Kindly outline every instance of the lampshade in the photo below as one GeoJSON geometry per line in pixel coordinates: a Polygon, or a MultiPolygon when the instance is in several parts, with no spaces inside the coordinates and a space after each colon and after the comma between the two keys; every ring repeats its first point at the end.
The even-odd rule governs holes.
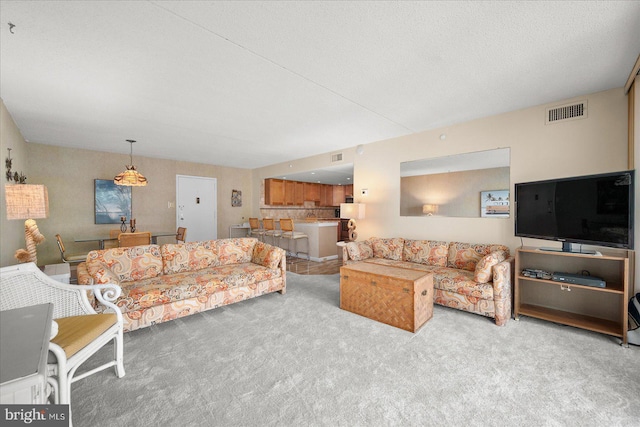
{"type": "Polygon", "coordinates": [[[114,177],[114,182],[116,185],[129,186],[147,186],[147,179],[143,175],[138,172],[133,164],[132,155],[132,150],[133,144],[137,141],[133,140],[127,140],[130,144],[130,165],[127,165],[125,171],[119,174],[114,177]]]}
{"type": "Polygon", "coordinates": [[[438,205],[434,204],[424,204],[422,208],[423,214],[429,215],[430,216],[436,213],[437,213],[438,207],[438,205]]]}
{"type": "Polygon", "coordinates": [[[48,195],[47,188],[43,185],[18,184],[16,185],[5,185],[5,193],[7,216],[7,220],[21,219],[25,219],[25,238],[27,249],[18,249],[14,256],[21,262],[32,262],[37,263],[37,254],[36,245],[45,240],[44,236],[40,233],[34,218],[47,218],[49,214],[48,195]]]}
{"type": "Polygon", "coordinates": [[[340,203],[340,218],[359,219],[365,219],[365,204],[361,203],[340,203]]]}
{"type": "Polygon", "coordinates": [[[126,166],[127,169],[123,172],[114,177],[114,183],[118,185],[129,186],[147,186],[147,179],[136,170],[135,166],[131,165],[126,166]]]}
{"type": "Polygon", "coordinates": [[[7,216],[7,220],[22,219],[30,219],[47,218],[49,214],[48,194],[47,189],[44,185],[22,184],[5,185],[5,193],[7,216]]]}

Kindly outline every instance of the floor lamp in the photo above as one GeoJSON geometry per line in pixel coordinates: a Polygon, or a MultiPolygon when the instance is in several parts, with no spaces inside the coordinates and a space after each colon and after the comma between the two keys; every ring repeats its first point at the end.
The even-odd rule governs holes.
{"type": "Polygon", "coordinates": [[[5,185],[5,193],[7,216],[7,220],[25,219],[25,231],[26,249],[18,249],[14,256],[21,262],[33,262],[37,264],[37,256],[36,245],[42,242],[45,238],[39,231],[36,223],[34,219],[47,218],[49,215],[48,194],[47,189],[44,185],[17,184],[15,185],[5,185]]]}
{"type": "Polygon", "coordinates": [[[356,219],[365,219],[365,204],[361,203],[340,203],[340,218],[349,218],[348,226],[349,240],[354,242],[357,238],[356,225],[356,219]]]}

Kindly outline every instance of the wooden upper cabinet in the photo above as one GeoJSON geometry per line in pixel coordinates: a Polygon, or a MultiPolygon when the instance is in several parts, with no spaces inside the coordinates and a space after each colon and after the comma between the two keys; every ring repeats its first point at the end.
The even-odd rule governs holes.
{"type": "Polygon", "coordinates": [[[295,183],[294,196],[294,204],[298,206],[302,206],[303,205],[305,200],[304,195],[304,183],[302,182],[297,182],[297,181],[293,183],[295,183]]]}
{"type": "Polygon", "coordinates": [[[320,206],[332,206],[333,194],[332,185],[324,184],[320,184],[320,206]]]}
{"type": "Polygon", "coordinates": [[[305,201],[309,201],[320,202],[320,185],[316,183],[304,183],[304,197],[305,201]]]}
{"type": "Polygon", "coordinates": [[[354,194],[353,191],[353,184],[349,184],[344,186],[345,190],[345,196],[352,196],[352,198],[354,194]]]}
{"type": "Polygon", "coordinates": [[[340,204],[345,202],[345,186],[339,185],[334,185],[332,188],[333,195],[332,198],[332,202],[334,206],[339,206],[340,204]]]}
{"type": "Polygon", "coordinates": [[[295,182],[293,181],[285,181],[284,183],[285,189],[284,196],[285,204],[288,205],[294,205],[295,203],[295,182]]]}
{"type": "Polygon", "coordinates": [[[280,179],[265,179],[265,205],[285,205],[285,181],[280,179]]]}

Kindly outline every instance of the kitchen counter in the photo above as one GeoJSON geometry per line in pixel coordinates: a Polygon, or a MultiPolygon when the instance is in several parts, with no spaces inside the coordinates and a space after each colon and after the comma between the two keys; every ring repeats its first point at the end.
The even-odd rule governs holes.
{"type": "Polygon", "coordinates": [[[302,220],[298,221],[294,221],[294,231],[305,233],[309,239],[309,256],[312,261],[321,262],[338,258],[336,248],[339,219],[333,218],[326,220],[320,220],[313,222],[307,222],[302,220]]]}

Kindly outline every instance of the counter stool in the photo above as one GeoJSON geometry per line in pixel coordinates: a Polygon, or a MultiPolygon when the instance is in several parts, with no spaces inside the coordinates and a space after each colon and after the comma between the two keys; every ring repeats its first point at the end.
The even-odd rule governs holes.
{"type": "Polygon", "coordinates": [[[277,246],[276,238],[278,242],[282,234],[280,230],[275,229],[275,222],[273,218],[263,218],[263,226],[265,231],[264,234],[264,241],[266,242],[267,237],[271,237],[271,245],[277,246]]]}
{"type": "Polygon", "coordinates": [[[280,227],[282,231],[282,239],[288,240],[287,244],[287,248],[288,253],[297,258],[300,253],[303,253],[307,255],[307,268],[309,265],[309,261],[310,261],[308,237],[307,235],[301,232],[295,232],[294,227],[293,220],[289,218],[285,219],[280,219],[280,227]],[[307,248],[303,251],[298,249],[298,240],[302,239],[306,239],[307,243],[307,248]],[[291,250],[290,243],[293,242],[294,246],[294,250],[291,250]]]}
{"type": "Polygon", "coordinates": [[[250,232],[250,236],[255,237],[257,237],[260,241],[264,241],[264,238],[266,230],[262,228],[260,228],[260,223],[258,218],[249,218],[250,232]]]}

